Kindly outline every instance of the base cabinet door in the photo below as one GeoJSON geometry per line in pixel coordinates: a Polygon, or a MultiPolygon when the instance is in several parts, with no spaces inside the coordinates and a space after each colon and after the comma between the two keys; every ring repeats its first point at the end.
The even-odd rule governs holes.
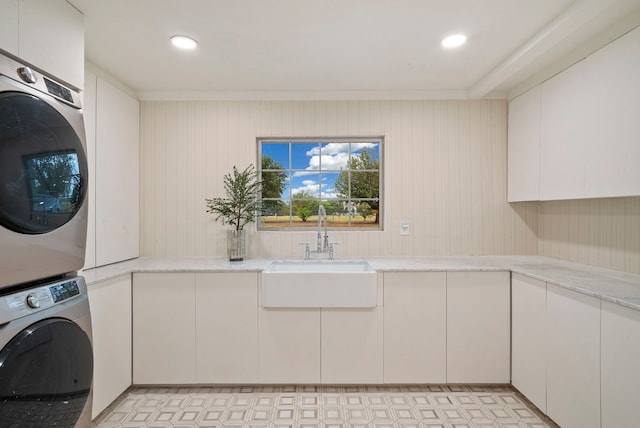
{"type": "Polygon", "coordinates": [[[510,272],[447,272],[447,383],[510,383],[510,272]]]}
{"type": "Polygon", "coordinates": [[[601,390],[602,428],[633,427],[638,425],[640,421],[640,407],[638,403],[638,397],[637,386],[640,382],[640,311],[607,302],[602,302],[601,337],[601,390]]]}
{"type": "Polygon", "coordinates": [[[133,384],[188,384],[195,383],[195,273],[134,273],[133,281],[133,384]]]}
{"type": "Polygon", "coordinates": [[[547,374],[546,378],[547,388],[547,415],[564,428],[581,428],[600,427],[600,300],[596,298],[548,284],[547,289],[547,344],[546,348],[547,374]]]}
{"type": "Polygon", "coordinates": [[[91,285],[88,289],[88,293],[91,313],[94,363],[92,418],[97,416],[123,392],[132,384],[131,370],[132,340],[131,334],[132,324],[131,275],[127,275],[91,285]]]}
{"type": "Polygon", "coordinates": [[[258,323],[257,304],[258,299],[257,272],[240,273],[196,273],[196,316],[195,329],[196,353],[195,358],[197,383],[256,383],[258,379],[258,323]]]}
{"type": "Polygon", "coordinates": [[[512,384],[542,411],[546,413],[546,353],[545,349],[546,333],[546,282],[513,273],[512,278],[512,384]]]}
{"type": "Polygon", "coordinates": [[[381,384],[383,380],[383,310],[380,306],[369,309],[322,309],[321,314],[321,382],[327,384],[381,384]]]}
{"type": "Polygon", "coordinates": [[[446,272],[384,272],[384,383],[446,383],[446,272]]]}
{"type": "Polygon", "coordinates": [[[259,339],[258,344],[259,366],[259,383],[320,383],[320,309],[278,309],[259,307],[259,339]]]}

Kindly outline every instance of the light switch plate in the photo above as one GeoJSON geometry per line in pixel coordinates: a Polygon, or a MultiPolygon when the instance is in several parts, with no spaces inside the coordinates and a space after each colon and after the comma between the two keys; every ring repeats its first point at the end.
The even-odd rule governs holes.
{"type": "Polygon", "coordinates": [[[400,235],[409,235],[410,233],[410,225],[409,220],[402,220],[400,226],[400,235]]]}

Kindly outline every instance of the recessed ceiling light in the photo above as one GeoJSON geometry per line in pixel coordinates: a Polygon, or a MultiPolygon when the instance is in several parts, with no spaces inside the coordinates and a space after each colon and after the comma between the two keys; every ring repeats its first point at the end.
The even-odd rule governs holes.
{"type": "Polygon", "coordinates": [[[196,40],[187,36],[175,35],[170,38],[173,45],[179,48],[184,49],[193,49],[197,47],[198,43],[196,40]]]}
{"type": "Polygon", "coordinates": [[[467,39],[465,35],[461,34],[456,34],[447,37],[442,40],[442,46],[446,48],[451,48],[458,47],[462,45],[466,42],[467,39]]]}

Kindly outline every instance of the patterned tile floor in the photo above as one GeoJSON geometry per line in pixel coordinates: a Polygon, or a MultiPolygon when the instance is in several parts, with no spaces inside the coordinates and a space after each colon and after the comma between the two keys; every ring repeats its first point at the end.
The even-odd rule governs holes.
{"type": "Polygon", "coordinates": [[[405,386],[274,386],[150,387],[132,387],[124,393],[95,420],[91,427],[99,428],[283,427],[505,427],[558,427],[510,386],[420,385],[405,386]]]}

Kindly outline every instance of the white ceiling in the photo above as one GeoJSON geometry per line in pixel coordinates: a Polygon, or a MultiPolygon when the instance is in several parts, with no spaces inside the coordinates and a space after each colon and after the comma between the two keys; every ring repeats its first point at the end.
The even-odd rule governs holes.
{"type": "Polygon", "coordinates": [[[67,0],[85,15],[85,43],[87,59],[123,82],[143,99],[164,98],[368,98],[477,98],[506,95],[510,89],[532,77],[543,68],[567,56],[579,46],[631,14],[640,15],[640,0],[258,0],[67,0]],[[190,35],[199,41],[199,47],[192,51],[180,51],[169,44],[169,37],[176,34],[190,35]],[[443,36],[461,31],[468,36],[468,44],[456,50],[446,50],[439,45],[443,36]]]}

